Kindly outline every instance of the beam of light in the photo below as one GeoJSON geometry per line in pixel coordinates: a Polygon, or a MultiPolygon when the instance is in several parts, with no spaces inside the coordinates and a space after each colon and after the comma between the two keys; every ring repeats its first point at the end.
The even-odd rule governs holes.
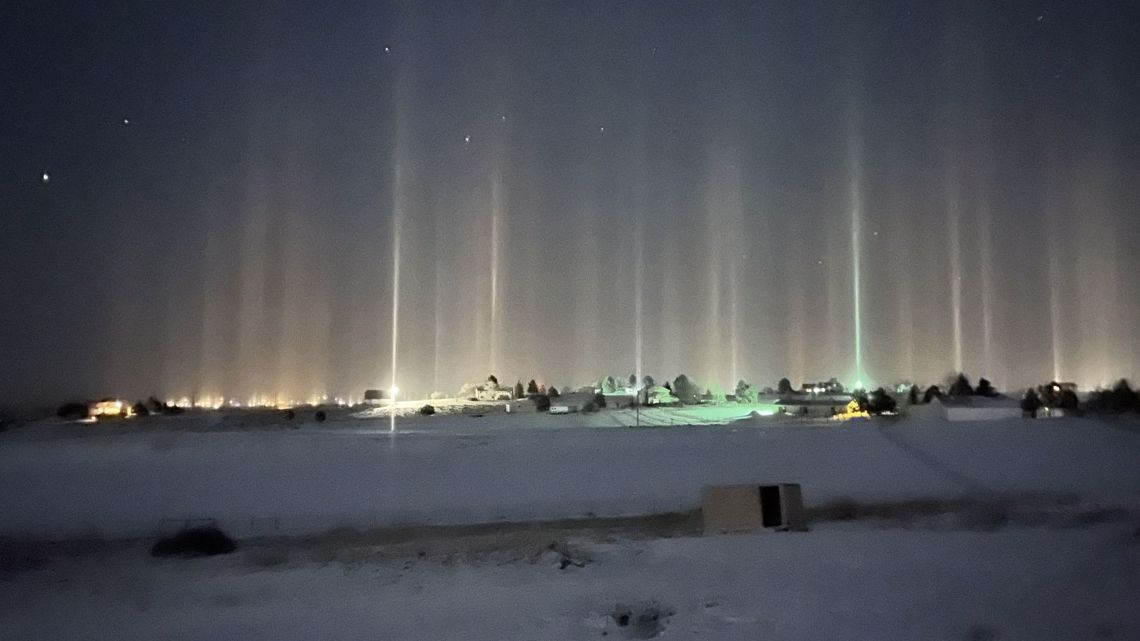
{"type": "MultiPolygon", "coordinates": [[[[394,198],[392,246],[393,256],[392,289],[391,353],[391,364],[390,379],[393,391],[399,391],[395,385],[397,380],[397,359],[398,355],[399,325],[400,263],[401,262],[400,229],[402,213],[400,209],[401,171],[397,167],[395,175],[394,198]]],[[[396,425],[395,399],[393,395],[390,416],[390,433],[395,434],[396,425]]]]}
{"type": "Polygon", "coordinates": [[[489,370],[492,374],[497,371],[499,346],[499,305],[499,290],[501,251],[502,179],[497,169],[492,181],[491,201],[491,247],[489,315],[490,319],[489,356],[489,370]]]}
{"type": "Polygon", "coordinates": [[[1059,253],[1059,223],[1060,213],[1052,198],[1049,198],[1045,216],[1045,223],[1047,271],[1049,294],[1050,330],[1052,361],[1052,381],[1063,381],[1062,336],[1062,320],[1060,282],[1062,278],[1059,253]]]}
{"type": "Polygon", "coordinates": [[[848,144],[849,197],[850,219],[852,279],[852,291],[853,303],[852,307],[854,334],[854,378],[861,385],[864,379],[863,356],[861,269],[862,202],[863,198],[862,173],[863,146],[859,108],[854,108],[849,116],[848,144]]]}
{"type": "Polygon", "coordinates": [[[635,212],[636,218],[634,226],[634,353],[635,366],[634,370],[637,387],[642,384],[644,374],[643,369],[643,261],[644,263],[642,208],[638,207],[635,212]]]}
{"type": "Polygon", "coordinates": [[[952,319],[954,372],[963,372],[962,302],[962,280],[960,222],[961,214],[958,193],[958,176],[956,160],[951,160],[948,184],[949,189],[947,208],[949,232],[949,237],[952,319]]]}
{"type": "Polygon", "coordinates": [[[984,201],[979,212],[979,251],[981,255],[981,273],[983,360],[985,370],[984,376],[989,377],[992,382],[999,383],[999,378],[996,374],[996,363],[994,358],[993,339],[994,332],[993,323],[993,310],[992,251],[992,216],[988,201],[984,201]]]}
{"type": "Polygon", "coordinates": [[[736,252],[732,252],[733,260],[729,270],[730,323],[730,358],[731,376],[728,384],[735,386],[739,380],[738,341],[739,330],[738,317],[739,306],[738,301],[738,264],[736,258],[736,252]]]}

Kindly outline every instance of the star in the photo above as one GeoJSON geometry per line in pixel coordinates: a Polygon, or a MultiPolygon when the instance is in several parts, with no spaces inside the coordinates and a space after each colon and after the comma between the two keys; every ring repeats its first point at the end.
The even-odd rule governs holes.
{"type": "Polygon", "coordinates": [[[1043,21],[1045,16],[1042,14],[1040,15],[1038,15],[1036,19],[1037,22],[1041,22],[1043,21]]]}
{"type": "Polygon", "coordinates": [[[605,133],[606,128],[604,126],[600,126],[602,127],[599,127],[599,132],[601,133],[605,133]]]}
{"type": "Polygon", "coordinates": [[[128,117],[123,117],[121,121],[122,125],[125,126],[130,126],[131,122],[130,118],[128,117]]]}
{"type": "Polygon", "coordinates": [[[505,115],[501,115],[500,117],[500,121],[502,122],[506,122],[507,118],[507,116],[505,115]]]}
{"type": "Polygon", "coordinates": [[[49,172],[46,171],[42,173],[41,180],[44,184],[49,182],[51,177],[49,172]]]}
{"type": "Polygon", "coordinates": [[[383,49],[384,53],[390,53],[390,48],[387,46],[386,45],[383,49]]]}
{"type": "Polygon", "coordinates": [[[471,140],[471,136],[470,135],[466,135],[465,134],[464,139],[465,144],[469,144],[471,140]]]}

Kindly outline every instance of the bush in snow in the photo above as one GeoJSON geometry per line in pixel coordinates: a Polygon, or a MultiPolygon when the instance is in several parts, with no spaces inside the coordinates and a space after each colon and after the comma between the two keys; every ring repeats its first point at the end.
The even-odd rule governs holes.
{"type": "Polygon", "coordinates": [[[60,418],[74,420],[87,418],[89,410],[87,403],[82,403],[74,402],[64,404],[57,408],[56,415],[60,418]]]}
{"type": "Polygon", "coordinates": [[[420,408],[419,413],[426,416],[434,415],[436,413],[436,409],[431,404],[426,404],[420,408]]]}
{"type": "Polygon", "coordinates": [[[161,557],[181,556],[187,558],[231,553],[237,548],[236,543],[218,528],[211,527],[183,529],[172,536],[164,538],[155,543],[151,550],[152,556],[161,557]]]}

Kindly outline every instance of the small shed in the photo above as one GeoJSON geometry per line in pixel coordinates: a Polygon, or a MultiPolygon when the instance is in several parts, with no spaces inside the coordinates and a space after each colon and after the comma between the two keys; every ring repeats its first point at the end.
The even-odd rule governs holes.
{"type": "Polygon", "coordinates": [[[793,530],[800,531],[806,529],[806,521],[803,509],[801,488],[799,484],[782,483],[778,484],[748,484],[707,486],[702,489],[702,518],[706,534],[749,532],[765,530],[793,530]]]}

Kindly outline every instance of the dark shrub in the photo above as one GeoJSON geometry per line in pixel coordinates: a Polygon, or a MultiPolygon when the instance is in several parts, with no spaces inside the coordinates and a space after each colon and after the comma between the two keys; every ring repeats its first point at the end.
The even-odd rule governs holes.
{"type": "Polygon", "coordinates": [[[1076,393],[1070,389],[1064,389],[1061,393],[1057,403],[1059,408],[1070,411],[1075,411],[1079,409],[1079,400],[1076,393]]]}
{"type": "Polygon", "coordinates": [[[551,398],[555,398],[560,396],[560,392],[556,387],[552,385],[549,389],[548,396],[551,398]]]}
{"type": "Polygon", "coordinates": [[[897,404],[895,400],[884,388],[880,387],[872,392],[869,397],[867,405],[865,409],[868,413],[877,415],[881,414],[894,412],[897,408],[897,404]]]}
{"type": "Polygon", "coordinates": [[[436,409],[431,404],[426,404],[420,408],[419,413],[426,416],[434,415],[436,413],[436,409]]]}
{"type": "Polygon", "coordinates": [[[295,417],[295,411],[291,409],[284,410],[284,416],[286,420],[292,421],[295,417]]]}
{"type": "Polygon", "coordinates": [[[1094,412],[1115,414],[1140,410],[1140,396],[1130,386],[1127,380],[1121,379],[1109,390],[1100,390],[1092,394],[1087,407],[1094,412]]]}
{"type": "Polygon", "coordinates": [[[917,405],[919,402],[919,391],[917,385],[912,385],[908,393],[908,404],[913,405],[917,405]]]}
{"type": "Polygon", "coordinates": [[[155,543],[151,550],[151,555],[157,557],[165,557],[180,556],[189,558],[231,553],[237,549],[236,543],[218,528],[212,527],[183,529],[172,536],[164,538],[155,543]]]}
{"type": "Polygon", "coordinates": [[[151,412],[152,413],[157,414],[164,413],[165,405],[154,396],[150,396],[147,400],[147,404],[151,412]]]}
{"type": "Polygon", "coordinates": [[[132,406],[132,410],[135,415],[140,417],[144,417],[149,416],[150,412],[146,404],[140,401],[136,403],[132,406]]]}
{"type": "Polygon", "coordinates": [[[934,398],[939,398],[943,395],[940,389],[937,385],[930,385],[925,391],[923,397],[923,403],[929,404],[934,398]]]}
{"type": "Polygon", "coordinates": [[[531,398],[535,404],[536,408],[539,412],[544,412],[550,410],[551,402],[549,395],[536,395],[531,398]]]}
{"type": "Polygon", "coordinates": [[[969,396],[974,395],[974,390],[970,383],[968,378],[963,373],[959,373],[953,382],[950,386],[949,391],[949,396],[969,396]]]}
{"type": "Polygon", "coordinates": [[[57,409],[56,414],[59,418],[73,420],[86,418],[88,415],[88,404],[74,402],[63,404],[57,409]]]}
{"type": "Polygon", "coordinates": [[[605,397],[603,393],[597,392],[594,396],[592,403],[598,408],[605,408],[607,402],[605,397]]]}
{"type": "Polygon", "coordinates": [[[1032,388],[1027,390],[1027,391],[1020,404],[1022,410],[1028,415],[1032,417],[1036,417],[1036,413],[1043,405],[1041,400],[1036,391],[1032,388]]]}
{"type": "Polygon", "coordinates": [[[990,397],[996,397],[998,394],[989,380],[983,377],[979,379],[978,383],[975,389],[975,394],[979,396],[990,397]]]}
{"type": "Polygon", "coordinates": [[[324,422],[327,417],[326,412],[322,410],[318,410],[315,414],[314,417],[317,422],[324,422]]]}
{"type": "Polygon", "coordinates": [[[672,386],[672,392],[682,403],[689,404],[699,404],[701,399],[701,390],[699,386],[693,382],[684,374],[680,374],[675,379],[672,386]]]}
{"type": "Polygon", "coordinates": [[[781,378],[778,382],[776,392],[781,396],[787,396],[793,393],[793,388],[789,379],[785,378],[781,378]]]}

